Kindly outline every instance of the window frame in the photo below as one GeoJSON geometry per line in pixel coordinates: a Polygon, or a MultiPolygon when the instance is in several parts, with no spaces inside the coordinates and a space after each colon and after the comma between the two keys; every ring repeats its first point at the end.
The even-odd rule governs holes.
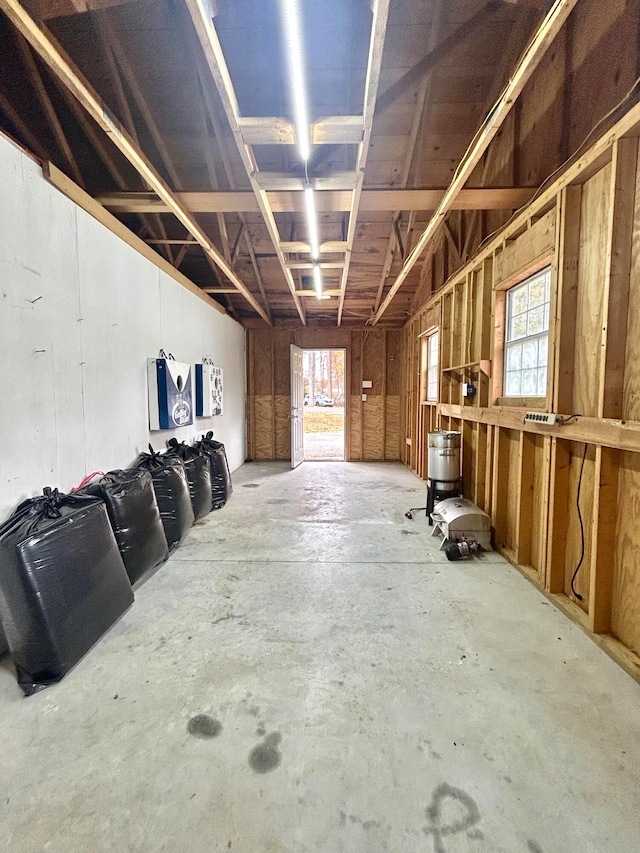
{"type": "Polygon", "coordinates": [[[520,269],[518,273],[495,282],[493,298],[493,328],[491,349],[492,355],[492,385],[490,405],[494,406],[537,411],[549,411],[552,404],[555,364],[555,318],[557,295],[557,261],[554,249],[542,254],[535,260],[520,269]],[[505,355],[507,296],[509,291],[549,267],[551,271],[550,294],[548,370],[547,381],[547,393],[545,397],[534,396],[504,396],[503,386],[505,369],[505,355]]]}
{"type": "Polygon", "coordinates": [[[420,359],[420,403],[424,405],[437,405],[440,401],[441,379],[440,366],[441,346],[440,331],[440,326],[433,326],[420,334],[419,337],[421,342],[420,359]],[[429,369],[430,367],[429,352],[430,341],[436,336],[438,336],[437,356],[437,362],[435,366],[437,373],[437,380],[436,398],[429,396],[429,369]]]}
{"type": "MultiPolygon", "coordinates": [[[[550,359],[549,355],[550,343],[553,270],[551,263],[527,276],[507,289],[505,295],[504,334],[502,376],[503,399],[508,401],[521,400],[545,401],[548,395],[550,359]],[[545,369],[544,393],[526,393],[510,394],[506,392],[508,373],[516,372],[508,370],[509,352],[526,344],[535,342],[539,345],[539,341],[546,341],[546,364],[541,364],[538,354],[535,365],[530,368],[538,371],[545,369]],[[525,310],[515,314],[513,310],[517,293],[537,282],[544,281],[546,288],[546,299],[538,305],[532,307],[527,303],[525,310]],[[530,313],[542,308],[543,318],[546,313],[546,327],[539,332],[528,333],[519,338],[513,336],[513,326],[518,317],[526,317],[528,326],[530,313]]],[[[517,372],[523,373],[526,368],[520,366],[517,372]]]]}
{"type": "Polygon", "coordinates": [[[430,403],[438,403],[440,399],[440,330],[438,328],[426,337],[426,401],[430,403]],[[436,372],[435,384],[435,396],[430,396],[430,388],[433,384],[430,378],[430,373],[432,369],[436,372]],[[435,352],[436,358],[435,367],[431,361],[432,350],[431,344],[434,338],[438,338],[435,352]]]}

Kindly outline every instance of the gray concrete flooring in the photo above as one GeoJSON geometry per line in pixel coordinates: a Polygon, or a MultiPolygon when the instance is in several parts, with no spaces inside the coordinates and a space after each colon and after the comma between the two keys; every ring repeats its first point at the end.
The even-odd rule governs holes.
{"type": "Polygon", "coordinates": [[[402,512],[424,500],[424,486],[400,465],[309,463],[292,472],[277,464],[247,464],[234,475],[235,493],[227,507],[193,529],[187,544],[137,592],[136,604],[62,683],[30,698],[22,698],[8,666],[0,670],[0,846],[1,850],[58,853],[115,851],[327,853],[635,853],[640,850],[640,688],[498,555],[449,565],[441,556],[423,517],[407,521],[402,512]]]}

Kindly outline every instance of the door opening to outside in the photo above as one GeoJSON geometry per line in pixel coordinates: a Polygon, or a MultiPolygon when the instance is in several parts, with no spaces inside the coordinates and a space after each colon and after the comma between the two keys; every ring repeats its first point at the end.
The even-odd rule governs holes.
{"type": "Polygon", "coordinates": [[[304,414],[304,429],[303,440],[305,461],[345,461],[345,403],[346,399],[345,376],[345,349],[336,350],[305,350],[303,354],[303,370],[304,392],[303,406],[304,414]]]}

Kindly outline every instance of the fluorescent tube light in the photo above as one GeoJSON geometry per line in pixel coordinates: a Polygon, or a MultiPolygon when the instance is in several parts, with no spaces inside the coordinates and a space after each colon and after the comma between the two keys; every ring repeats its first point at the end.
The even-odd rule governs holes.
{"type": "Polygon", "coordinates": [[[316,265],[313,270],[314,278],[314,284],[318,300],[323,299],[323,288],[322,275],[320,267],[316,265]]]}
{"type": "Polygon", "coordinates": [[[309,113],[307,103],[302,41],[302,31],[300,17],[299,0],[281,0],[282,7],[285,39],[288,47],[289,61],[289,74],[298,150],[302,160],[306,163],[310,156],[311,146],[309,113]]]}
{"type": "Polygon", "coordinates": [[[307,220],[309,242],[311,247],[311,255],[313,260],[317,260],[320,254],[318,228],[314,192],[313,187],[307,186],[304,191],[305,204],[307,220]]]}

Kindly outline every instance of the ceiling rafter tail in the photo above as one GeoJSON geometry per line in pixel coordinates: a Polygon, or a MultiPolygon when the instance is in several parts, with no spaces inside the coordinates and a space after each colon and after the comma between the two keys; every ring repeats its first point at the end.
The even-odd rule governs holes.
{"type": "Polygon", "coordinates": [[[208,18],[203,4],[197,0],[185,0],[193,24],[210,73],[217,88],[237,147],[263,217],[289,290],[301,320],[306,325],[306,320],[303,306],[296,293],[295,283],[290,271],[286,268],[284,256],[279,247],[280,240],[277,224],[266,192],[260,188],[257,177],[258,167],[250,147],[244,143],[239,123],[240,112],[234,88],[213,21],[208,18]]]}
{"type": "Polygon", "coordinates": [[[363,139],[359,146],[356,165],[356,186],[353,190],[346,241],[347,247],[340,286],[341,293],[339,298],[337,324],[341,325],[351,258],[357,225],[357,221],[364,182],[364,174],[369,151],[381,69],[383,52],[390,4],[390,0],[377,0],[374,6],[374,10],[366,76],[363,111],[363,120],[364,130],[363,139]]]}
{"type": "Polygon", "coordinates": [[[47,90],[44,81],[36,63],[30,43],[17,31],[15,35],[17,45],[32,84],[52,130],[55,139],[76,183],[84,189],[86,188],[83,177],[77,164],[69,143],[47,90]]]}
{"type": "Polygon", "coordinates": [[[447,213],[453,208],[453,203],[512,109],[515,102],[551,44],[564,25],[571,12],[579,0],[556,0],[522,55],[506,87],[483,123],[460,162],[453,179],[415,247],[405,262],[401,271],[372,320],[373,325],[379,322],[396,294],[413,268],[418,259],[433,239],[447,213]]]}
{"type": "Polygon", "coordinates": [[[121,125],[113,119],[101,98],[71,62],[50,33],[39,26],[18,0],[0,0],[0,10],[4,11],[11,22],[26,38],[48,66],[67,86],[105,133],[109,135],[116,146],[187,230],[198,242],[220,269],[233,283],[262,318],[268,320],[264,310],[245,285],[233,271],[191,214],[183,205],[155,168],[121,125]]]}

